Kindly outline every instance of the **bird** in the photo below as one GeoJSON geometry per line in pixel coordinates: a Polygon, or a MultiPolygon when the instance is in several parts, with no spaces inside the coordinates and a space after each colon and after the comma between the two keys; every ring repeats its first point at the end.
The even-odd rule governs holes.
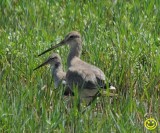
{"type": "Polygon", "coordinates": [[[66,96],[70,95],[73,96],[74,94],[66,84],[66,72],[63,71],[62,61],[60,56],[56,53],[54,53],[50,55],[48,59],[43,62],[43,63],[34,69],[34,71],[38,69],[43,66],[48,65],[46,64],[50,64],[52,77],[54,81],[54,87],[57,88],[61,85],[59,84],[63,84],[65,87],[64,95],[66,96]]]}
{"type": "Polygon", "coordinates": [[[75,31],[71,31],[71,32],[67,34],[63,40],[59,43],[55,45],[51,46],[51,47],[40,54],[37,56],[40,56],[52,50],[64,45],[69,45],[70,49],[70,51],[67,59],[67,63],[68,69],[66,75],[66,79],[67,83],[72,90],[72,92],[75,87],[73,86],[77,86],[80,97],[84,98],[87,97],[93,97],[96,95],[98,95],[100,87],[101,88],[106,89],[106,85],[105,80],[106,80],[104,72],[99,68],[84,61],[80,59],[81,54],[82,50],[82,40],[81,35],[79,32],[75,31]]]}

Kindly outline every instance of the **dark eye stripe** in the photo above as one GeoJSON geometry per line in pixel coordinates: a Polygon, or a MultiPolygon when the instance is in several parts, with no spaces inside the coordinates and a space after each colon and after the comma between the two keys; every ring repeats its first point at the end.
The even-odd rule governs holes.
{"type": "Polygon", "coordinates": [[[68,38],[78,38],[80,37],[76,35],[72,35],[68,38]]]}
{"type": "Polygon", "coordinates": [[[76,36],[71,36],[68,38],[74,38],[76,36]]]}
{"type": "Polygon", "coordinates": [[[54,59],[53,60],[58,58],[56,57],[50,57],[50,59],[54,59]]]}

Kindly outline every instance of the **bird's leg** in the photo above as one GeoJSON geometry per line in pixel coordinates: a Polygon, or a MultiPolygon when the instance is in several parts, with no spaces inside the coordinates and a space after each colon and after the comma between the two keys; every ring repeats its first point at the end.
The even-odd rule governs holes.
{"type": "Polygon", "coordinates": [[[92,100],[87,104],[86,108],[82,113],[82,114],[85,113],[85,112],[90,105],[97,99],[97,97],[101,96],[101,94],[99,90],[94,96],[89,96],[88,98],[91,98],[92,97],[92,100]]]}
{"type": "Polygon", "coordinates": [[[97,97],[101,96],[101,94],[99,90],[93,97],[92,95],[92,100],[88,103],[87,107],[91,105],[97,98],[97,97]]]}
{"type": "Polygon", "coordinates": [[[80,97],[78,95],[78,102],[77,107],[79,113],[81,109],[80,104],[80,97]]]}

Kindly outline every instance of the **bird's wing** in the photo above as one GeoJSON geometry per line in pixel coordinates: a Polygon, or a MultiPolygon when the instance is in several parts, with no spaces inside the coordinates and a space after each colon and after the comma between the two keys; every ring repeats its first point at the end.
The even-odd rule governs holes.
{"type": "Polygon", "coordinates": [[[53,76],[53,77],[55,84],[56,88],[61,84],[66,85],[66,73],[62,71],[58,71],[56,74],[56,77],[53,76]]]}
{"type": "Polygon", "coordinates": [[[89,83],[93,83],[94,84],[99,85],[99,87],[104,87],[105,85],[105,76],[102,70],[97,67],[87,63],[78,58],[74,58],[76,59],[72,60],[70,69],[69,71],[75,72],[74,74],[75,76],[75,73],[80,74],[78,75],[82,78],[81,80],[90,81],[89,83]]]}
{"type": "Polygon", "coordinates": [[[72,89],[73,84],[74,85],[78,85],[78,88],[83,88],[94,89],[98,87],[97,78],[94,72],[89,70],[84,67],[70,67],[68,71],[67,70],[67,74],[66,76],[67,82],[72,89]]]}

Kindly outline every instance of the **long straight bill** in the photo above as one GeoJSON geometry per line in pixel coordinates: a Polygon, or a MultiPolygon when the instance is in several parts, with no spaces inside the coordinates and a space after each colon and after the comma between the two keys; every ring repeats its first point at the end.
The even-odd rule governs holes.
{"type": "Polygon", "coordinates": [[[56,45],[55,45],[50,48],[46,50],[37,56],[40,56],[52,50],[53,49],[54,49],[63,45],[64,45],[64,41],[61,41],[61,42],[56,45]]]}
{"type": "Polygon", "coordinates": [[[47,65],[49,61],[48,60],[46,61],[34,69],[32,70],[34,71],[45,65],[47,65]]]}

